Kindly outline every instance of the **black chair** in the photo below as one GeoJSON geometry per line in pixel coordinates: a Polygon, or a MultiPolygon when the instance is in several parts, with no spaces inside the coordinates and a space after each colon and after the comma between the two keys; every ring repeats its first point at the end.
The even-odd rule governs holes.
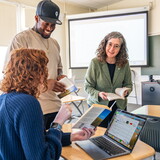
{"type": "MultiPolygon", "coordinates": [[[[147,118],[146,124],[145,125],[142,131],[141,132],[140,136],[140,140],[146,143],[154,148],[156,152],[160,152],[160,117],[151,116],[147,115],[139,115],[146,118],[147,118]]],[[[156,160],[156,155],[154,155],[153,158],[153,160],[156,160]]]]}

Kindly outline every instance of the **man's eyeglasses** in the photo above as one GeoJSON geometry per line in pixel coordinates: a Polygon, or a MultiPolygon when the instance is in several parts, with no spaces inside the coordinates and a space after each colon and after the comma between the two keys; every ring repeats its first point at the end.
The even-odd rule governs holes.
{"type": "Polygon", "coordinates": [[[114,45],[111,43],[107,43],[107,47],[111,48],[112,47],[115,49],[120,49],[121,46],[117,44],[115,45],[114,45]]]}

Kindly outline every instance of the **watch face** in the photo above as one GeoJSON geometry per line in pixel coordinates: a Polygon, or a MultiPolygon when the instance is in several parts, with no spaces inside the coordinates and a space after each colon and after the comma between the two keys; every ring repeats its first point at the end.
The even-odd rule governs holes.
{"type": "Polygon", "coordinates": [[[53,122],[51,125],[52,128],[55,128],[61,130],[62,128],[62,126],[60,124],[53,122]]]}

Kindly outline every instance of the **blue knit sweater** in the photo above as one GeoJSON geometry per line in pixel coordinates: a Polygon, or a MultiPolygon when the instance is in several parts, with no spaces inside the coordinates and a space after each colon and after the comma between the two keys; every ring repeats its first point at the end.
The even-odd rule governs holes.
{"type": "Polygon", "coordinates": [[[46,132],[44,131],[43,116],[41,108],[39,103],[36,98],[30,95],[21,93],[11,92],[13,93],[4,94],[0,96],[0,160],[58,160],[60,156],[62,147],[61,142],[62,132],[55,129],[51,128],[46,132]]]}

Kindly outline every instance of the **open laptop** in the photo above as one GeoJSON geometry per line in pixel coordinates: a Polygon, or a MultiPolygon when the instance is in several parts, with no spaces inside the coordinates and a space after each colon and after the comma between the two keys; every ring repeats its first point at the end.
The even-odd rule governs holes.
{"type": "Polygon", "coordinates": [[[76,144],[80,147],[87,153],[95,160],[101,160],[119,156],[129,154],[131,153],[134,147],[142,129],[146,121],[146,119],[137,115],[118,109],[117,109],[104,135],[102,136],[95,137],[91,138],[88,140],[81,141],[77,141],[76,144]]]}

